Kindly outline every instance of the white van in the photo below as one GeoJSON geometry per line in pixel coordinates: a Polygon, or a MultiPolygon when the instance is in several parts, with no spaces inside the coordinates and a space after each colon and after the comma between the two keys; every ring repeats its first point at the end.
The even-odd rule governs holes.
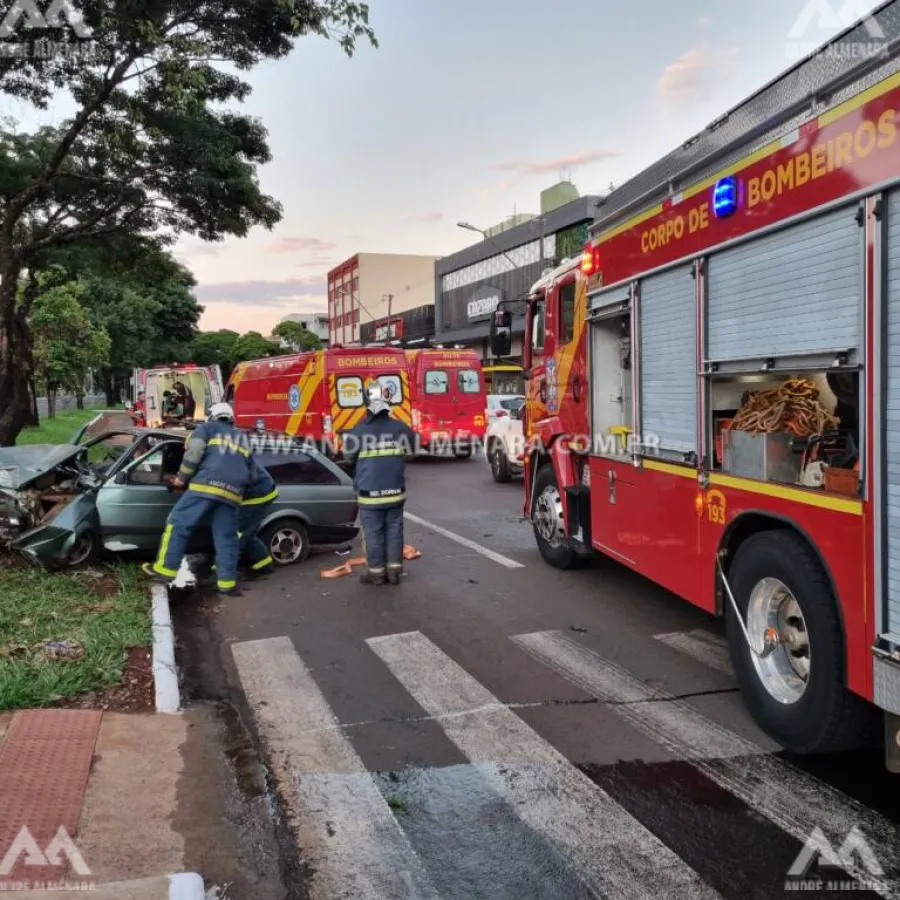
{"type": "Polygon", "coordinates": [[[220,366],[201,367],[191,363],[163,366],[148,369],[135,369],[133,377],[133,403],[137,403],[139,394],[143,392],[147,427],[161,427],[163,396],[166,391],[175,392],[175,386],[182,383],[194,402],[193,415],[185,417],[199,423],[205,420],[212,405],[222,401],[224,389],[220,366]]]}

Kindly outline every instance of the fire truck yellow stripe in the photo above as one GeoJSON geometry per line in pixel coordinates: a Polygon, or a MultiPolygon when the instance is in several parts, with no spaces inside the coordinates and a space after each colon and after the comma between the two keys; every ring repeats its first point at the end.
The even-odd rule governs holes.
{"type": "Polygon", "coordinates": [[[306,366],[303,373],[297,383],[301,395],[299,406],[292,414],[288,421],[286,433],[290,435],[295,435],[322,381],[323,374],[321,365],[317,363],[317,359],[321,354],[317,354],[306,366]]]}
{"type": "Polygon", "coordinates": [[[351,418],[355,410],[351,408],[347,409],[342,409],[340,407],[337,415],[332,417],[333,419],[333,430],[336,432],[342,429],[350,418],[351,418]]]}
{"type": "Polygon", "coordinates": [[[819,127],[823,127],[831,123],[847,113],[852,111],[900,85],[900,71],[859,94],[849,99],[833,109],[822,114],[818,120],[819,127]]]}
{"type": "Polygon", "coordinates": [[[710,473],[710,483],[716,485],[805,504],[812,506],[855,515],[862,515],[862,502],[857,500],[843,499],[828,495],[815,493],[811,491],[796,489],[735,477],[710,473]]]}
{"type": "Polygon", "coordinates": [[[696,479],[698,475],[697,469],[669,464],[645,459],[643,462],[643,468],[650,470],[692,479],[696,479]]]}

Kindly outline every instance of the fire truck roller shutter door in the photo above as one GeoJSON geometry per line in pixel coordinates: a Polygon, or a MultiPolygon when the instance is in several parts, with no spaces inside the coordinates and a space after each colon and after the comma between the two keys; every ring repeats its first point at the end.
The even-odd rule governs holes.
{"type": "Polygon", "coordinates": [[[887,317],[886,416],[884,451],[887,460],[885,497],[887,509],[887,524],[884,549],[887,556],[886,590],[888,598],[887,620],[882,630],[900,640],[900,189],[889,196],[886,251],[887,259],[887,317]]]}
{"type": "Polygon", "coordinates": [[[697,390],[696,331],[696,281],[692,276],[693,266],[680,266],[675,269],[642,280],[639,290],[641,391],[640,404],[641,421],[639,431],[642,436],[659,438],[659,449],[665,453],[683,454],[696,450],[697,390]]]}
{"type": "Polygon", "coordinates": [[[852,204],[713,255],[708,265],[708,358],[712,361],[803,358],[841,349],[851,350],[850,363],[857,363],[864,288],[863,263],[863,231],[857,220],[858,204],[852,204]]]}

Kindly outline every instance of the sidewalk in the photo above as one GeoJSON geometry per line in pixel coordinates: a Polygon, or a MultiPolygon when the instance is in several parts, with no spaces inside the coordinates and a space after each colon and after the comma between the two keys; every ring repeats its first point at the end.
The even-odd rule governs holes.
{"type": "Polygon", "coordinates": [[[81,897],[89,889],[93,896],[121,900],[204,900],[204,887],[199,875],[168,877],[181,871],[184,859],[184,838],[173,829],[183,763],[181,750],[188,740],[189,722],[183,715],[148,715],[48,708],[0,715],[0,892],[16,891],[18,897],[81,897]],[[61,883],[74,890],[60,890],[61,883]]]}

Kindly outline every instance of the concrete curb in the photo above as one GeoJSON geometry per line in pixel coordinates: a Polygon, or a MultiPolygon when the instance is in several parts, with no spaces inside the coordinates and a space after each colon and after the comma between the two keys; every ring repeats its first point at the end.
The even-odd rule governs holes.
{"type": "Polygon", "coordinates": [[[152,605],[153,656],[153,671],[155,687],[155,703],[157,713],[173,714],[179,712],[181,705],[174,649],[174,634],[171,618],[167,587],[158,584],[151,587],[152,605]]]}
{"type": "Polygon", "coordinates": [[[169,900],[205,900],[205,887],[202,877],[195,873],[169,874],[169,900]]]}

